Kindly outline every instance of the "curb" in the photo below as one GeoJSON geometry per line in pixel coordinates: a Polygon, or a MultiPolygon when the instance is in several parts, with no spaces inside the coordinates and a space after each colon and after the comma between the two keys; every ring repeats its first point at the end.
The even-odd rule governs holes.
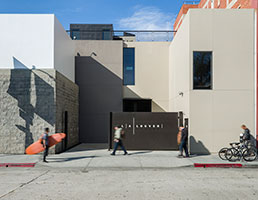
{"type": "Polygon", "coordinates": [[[37,163],[0,163],[0,167],[35,167],[35,164],[37,163]]]}
{"type": "Polygon", "coordinates": [[[238,163],[194,163],[194,167],[205,168],[242,168],[243,166],[242,164],[238,163]]]}

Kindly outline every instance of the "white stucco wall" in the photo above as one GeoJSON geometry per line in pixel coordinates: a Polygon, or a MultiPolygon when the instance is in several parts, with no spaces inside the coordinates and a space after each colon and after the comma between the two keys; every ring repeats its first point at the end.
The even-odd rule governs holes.
{"type": "Polygon", "coordinates": [[[170,42],[125,42],[124,47],[135,47],[135,86],[124,86],[124,98],[147,98],[152,99],[152,112],[164,112],[169,110],[169,71],[168,62],[169,48],[170,42]]]}
{"type": "Polygon", "coordinates": [[[0,14],[0,25],[1,29],[0,34],[0,68],[11,69],[24,68],[49,69],[54,68],[71,80],[74,81],[74,46],[73,42],[67,34],[62,26],[53,14],[0,14]]]}
{"type": "Polygon", "coordinates": [[[175,90],[171,89],[171,111],[180,111],[182,108],[189,120],[190,148],[192,153],[198,153],[217,152],[221,148],[229,145],[229,142],[238,141],[239,135],[242,131],[240,128],[241,124],[246,124],[255,136],[255,88],[254,71],[255,73],[254,52],[254,10],[248,9],[235,10],[209,9],[190,9],[182,25],[176,35],[171,45],[170,50],[171,76],[175,78],[176,83],[175,90]],[[213,76],[213,90],[193,90],[193,51],[213,51],[212,72],[213,76]],[[175,99],[176,93],[181,86],[183,91],[183,89],[189,87],[189,91],[184,91],[184,97],[175,99]],[[189,51],[188,57],[186,52],[187,38],[189,39],[189,51]],[[187,106],[185,98],[189,98],[189,109],[187,106]],[[188,28],[189,30],[189,36],[185,35],[188,28]],[[190,61],[187,66],[187,56],[190,61]],[[184,54],[186,61],[182,61],[184,54]],[[186,21],[189,17],[189,23],[186,21]],[[176,69],[183,68],[180,70],[176,69]]]}
{"type": "Polygon", "coordinates": [[[54,68],[61,73],[74,82],[75,80],[75,63],[74,59],[75,49],[75,44],[73,40],[71,40],[71,39],[62,26],[56,17],[54,17],[54,68]]]}
{"type": "Polygon", "coordinates": [[[0,25],[1,29],[0,34],[0,68],[31,68],[34,66],[37,68],[53,68],[54,58],[54,54],[53,47],[54,39],[53,35],[54,31],[54,15],[48,14],[40,15],[42,14],[0,14],[0,25]]]}

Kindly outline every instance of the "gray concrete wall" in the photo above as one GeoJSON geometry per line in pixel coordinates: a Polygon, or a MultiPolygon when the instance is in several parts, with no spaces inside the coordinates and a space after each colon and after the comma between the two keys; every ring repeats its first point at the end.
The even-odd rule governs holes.
{"type": "Polygon", "coordinates": [[[80,142],[91,143],[107,143],[110,129],[110,112],[122,112],[122,53],[122,41],[82,41],[74,41],[76,45],[76,54],[81,55],[76,57],[75,61],[76,65],[76,82],[80,89],[79,95],[80,103],[80,116],[79,122],[80,142]]]}
{"type": "Polygon", "coordinates": [[[0,120],[0,153],[7,153],[14,154],[18,153],[22,154],[29,145],[38,140],[43,132],[45,127],[49,127],[51,133],[55,133],[55,77],[55,70],[44,70],[12,69],[14,70],[4,69],[0,69],[0,111],[1,115],[0,120]]]}
{"type": "Polygon", "coordinates": [[[65,130],[65,112],[66,110],[68,115],[67,126],[67,133],[66,137],[67,137],[64,141],[56,146],[56,152],[59,152],[64,150],[65,146],[68,148],[72,147],[77,144],[79,143],[79,87],[70,80],[63,75],[57,71],[56,72],[56,125],[56,132],[64,132],[65,130]],[[67,141],[67,142],[66,146],[63,142],[67,141]]]}
{"type": "MultiPolygon", "coordinates": [[[[0,69],[0,111],[1,115],[0,120],[0,153],[17,154],[23,154],[28,146],[39,139],[44,131],[44,128],[49,127],[51,134],[61,131],[60,128],[60,117],[62,108],[73,109],[72,113],[73,121],[70,121],[70,126],[72,130],[70,130],[68,146],[71,146],[78,142],[78,133],[76,119],[78,122],[78,101],[76,101],[78,94],[78,88],[74,83],[63,76],[54,69],[34,70],[26,69],[25,65],[23,69],[0,69]]],[[[60,151],[60,148],[52,148],[50,152],[52,153],[60,151]]]]}

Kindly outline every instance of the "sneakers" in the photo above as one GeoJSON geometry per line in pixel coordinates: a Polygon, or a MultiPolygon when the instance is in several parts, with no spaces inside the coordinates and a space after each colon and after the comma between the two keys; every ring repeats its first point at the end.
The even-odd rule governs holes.
{"type": "MultiPolygon", "coordinates": [[[[109,155],[116,156],[114,155],[116,154],[112,153],[109,155]]],[[[128,155],[127,151],[126,153],[122,154],[124,155],[128,155]]]]}

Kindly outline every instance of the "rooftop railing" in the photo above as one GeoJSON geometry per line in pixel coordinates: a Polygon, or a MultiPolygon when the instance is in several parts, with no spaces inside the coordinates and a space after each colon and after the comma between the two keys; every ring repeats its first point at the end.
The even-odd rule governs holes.
{"type": "Polygon", "coordinates": [[[109,31],[105,30],[101,31],[97,30],[67,30],[67,32],[72,39],[75,40],[124,40],[129,42],[138,41],[172,41],[174,34],[177,31],[169,30],[117,30],[109,31]]]}
{"type": "Polygon", "coordinates": [[[200,0],[196,1],[183,1],[183,4],[199,4],[200,2],[200,0]]]}

